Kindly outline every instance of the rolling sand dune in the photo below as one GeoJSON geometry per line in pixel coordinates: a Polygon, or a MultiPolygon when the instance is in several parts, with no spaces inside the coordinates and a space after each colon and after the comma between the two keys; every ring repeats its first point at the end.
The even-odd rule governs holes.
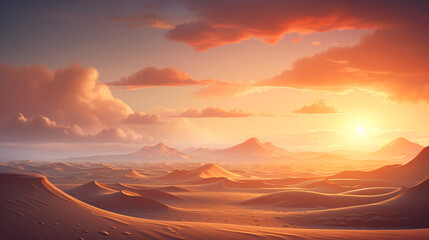
{"type": "Polygon", "coordinates": [[[182,187],[172,186],[169,186],[165,187],[160,187],[156,189],[167,192],[188,192],[191,190],[182,187]]]}
{"type": "Polygon", "coordinates": [[[115,193],[97,196],[92,199],[91,204],[97,207],[115,212],[122,210],[131,211],[139,211],[143,210],[148,211],[152,211],[165,210],[170,207],[150,198],[144,197],[136,193],[124,190],[115,193]]]}
{"type": "Polygon", "coordinates": [[[132,169],[128,169],[123,171],[123,176],[127,178],[133,178],[140,179],[145,178],[147,177],[137,172],[136,170],[132,169]]]}
{"type": "Polygon", "coordinates": [[[416,157],[407,163],[403,165],[390,165],[371,171],[363,172],[365,171],[345,171],[330,177],[330,179],[341,178],[373,179],[387,179],[397,181],[409,181],[414,184],[429,175],[429,147],[425,147],[416,157]]]}
{"type": "Polygon", "coordinates": [[[373,187],[371,188],[363,188],[347,191],[346,191],[341,194],[356,195],[374,195],[385,194],[396,190],[398,188],[394,187],[373,187]]]}
{"type": "Polygon", "coordinates": [[[98,182],[99,181],[92,181],[90,182],[82,185],[75,188],[69,190],[68,193],[74,195],[87,197],[100,195],[105,194],[111,194],[117,192],[115,189],[113,189],[106,185],[98,182]]]}
{"type": "Polygon", "coordinates": [[[312,220],[317,219],[318,223],[326,226],[349,227],[389,228],[425,228],[429,227],[429,178],[425,180],[395,197],[376,203],[337,209],[309,212],[303,216],[296,217],[297,221],[311,222],[312,220]]]}
{"type": "Polygon", "coordinates": [[[129,217],[102,210],[84,203],[64,193],[51,184],[44,176],[33,174],[0,174],[0,199],[1,203],[0,212],[1,216],[0,223],[1,237],[8,240],[35,239],[125,239],[220,239],[290,239],[294,240],[319,239],[366,239],[370,240],[381,239],[389,239],[393,240],[404,239],[427,239],[429,235],[429,230],[425,229],[407,230],[341,230],[299,229],[275,228],[219,224],[180,222],[156,221],[129,217]]]}
{"type": "Polygon", "coordinates": [[[172,194],[164,192],[160,190],[156,189],[142,189],[124,184],[120,183],[116,183],[118,184],[108,184],[109,187],[118,191],[125,191],[134,193],[144,197],[156,200],[180,200],[181,198],[172,194]]]}
{"type": "Polygon", "coordinates": [[[299,184],[312,180],[316,179],[318,178],[312,177],[310,178],[291,178],[273,179],[265,179],[264,181],[271,184],[277,184],[281,185],[288,186],[299,184]]]}
{"type": "Polygon", "coordinates": [[[216,164],[211,163],[213,164],[207,164],[197,168],[190,170],[175,170],[172,172],[160,178],[161,179],[166,180],[177,181],[184,181],[197,180],[207,178],[217,178],[221,177],[230,178],[238,178],[243,177],[239,175],[228,171],[220,167],[216,164]]]}
{"type": "Polygon", "coordinates": [[[199,184],[198,188],[207,191],[227,191],[233,189],[248,189],[271,188],[275,188],[279,187],[278,185],[268,184],[261,180],[232,180],[227,178],[221,177],[223,178],[213,178],[203,179],[192,183],[195,184],[199,184]]]}
{"type": "Polygon", "coordinates": [[[266,195],[242,202],[241,204],[246,205],[252,204],[253,205],[270,205],[278,207],[296,207],[303,208],[308,207],[313,208],[313,207],[336,208],[360,205],[378,202],[394,197],[401,193],[404,189],[397,189],[397,190],[387,194],[366,196],[338,194],[326,194],[315,192],[296,190],[290,190],[266,195]]]}
{"type": "Polygon", "coordinates": [[[297,185],[298,186],[317,192],[330,193],[338,193],[346,191],[352,189],[349,187],[345,187],[331,181],[327,179],[323,179],[323,180],[310,181],[310,182],[297,185]]]}

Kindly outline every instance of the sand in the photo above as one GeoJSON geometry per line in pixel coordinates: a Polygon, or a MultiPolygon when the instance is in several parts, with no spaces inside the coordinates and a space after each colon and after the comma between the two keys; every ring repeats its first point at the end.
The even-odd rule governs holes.
{"type": "Polygon", "coordinates": [[[272,228],[264,227],[252,227],[240,225],[205,223],[185,222],[155,221],[129,217],[102,210],[84,203],[66,194],[51,184],[44,176],[27,173],[23,174],[0,174],[0,188],[2,205],[0,209],[2,214],[1,229],[2,238],[7,239],[105,239],[123,239],[126,235],[128,239],[390,239],[409,239],[410,235],[414,239],[426,239],[429,235],[429,231],[425,229],[401,230],[337,230],[272,228]]]}

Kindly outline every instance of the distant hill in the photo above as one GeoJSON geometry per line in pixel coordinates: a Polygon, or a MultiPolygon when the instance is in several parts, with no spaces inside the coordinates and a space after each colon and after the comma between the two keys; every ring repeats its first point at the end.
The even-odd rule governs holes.
{"type": "Polygon", "coordinates": [[[252,137],[241,143],[228,148],[222,149],[191,149],[190,151],[198,157],[203,157],[207,158],[228,160],[241,161],[251,161],[263,159],[273,159],[288,158],[289,153],[286,149],[276,146],[270,142],[262,143],[258,138],[252,137]]]}
{"type": "Polygon", "coordinates": [[[411,158],[417,155],[424,147],[416,143],[410,141],[405,138],[401,137],[402,138],[397,138],[393,140],[375,152],[371,153],[366,157],[369,159],[399,159],[412,156],[411,157],[411,158]]]}
{"type": "Polygon", "coordinates": [[[70,158],[65,160],[80,161],[107,162],[119,162],[132,161],[141,162],[139,161],[148,162],[176,161],[188,161],[193,157],[189,154],[187,154],[176,149],[167,146],[162,143],[160,143],[152,146],[147,145],[142,148],[136,152],[127,154],[119,155],[105,155],[91,156],[75,158],[70,158]]]}
{"type": "Polygon", "coordinates": [[[416,157],[407,163],[403,165],[398,164],[385,166],[372,171],[345,171],[335,175],[329,178],[346,178],[369,179],[387,179],[395,181],[409,181],[414,182],[419,181],[429,175],[429,147],[425,147],[416,157]]]}

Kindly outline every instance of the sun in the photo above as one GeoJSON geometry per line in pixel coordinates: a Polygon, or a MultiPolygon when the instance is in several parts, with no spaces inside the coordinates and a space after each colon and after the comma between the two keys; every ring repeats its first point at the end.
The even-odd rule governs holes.
{"type": "Polygon", "coordinates": [[[365,128],[361,126],[357,126],[355,130],[355,133],[360,136],[364,135],[366,130],[365,128]]]}

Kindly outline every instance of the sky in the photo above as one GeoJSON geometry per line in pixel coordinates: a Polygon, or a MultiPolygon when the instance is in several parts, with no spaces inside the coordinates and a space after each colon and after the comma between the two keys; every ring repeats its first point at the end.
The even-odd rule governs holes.
{"type": "Polygon", "coordinates": [[[332,151],[342,149],[373,151],[395,138],[404,137],[423,145],[429,145],[429,57],[428,4],[424,1],[346,1],[338,0],[316,1],[312,0],[292,1],[260,0],[238,1],[167,1],[18,1],[1,1],[0,14],[0,149],[6,159],[80,155],[133,151],[144,145],[161,142],[179,149],[191,147],[226,147],[252,137],[271,142],[292,151],[332,151]]]}

